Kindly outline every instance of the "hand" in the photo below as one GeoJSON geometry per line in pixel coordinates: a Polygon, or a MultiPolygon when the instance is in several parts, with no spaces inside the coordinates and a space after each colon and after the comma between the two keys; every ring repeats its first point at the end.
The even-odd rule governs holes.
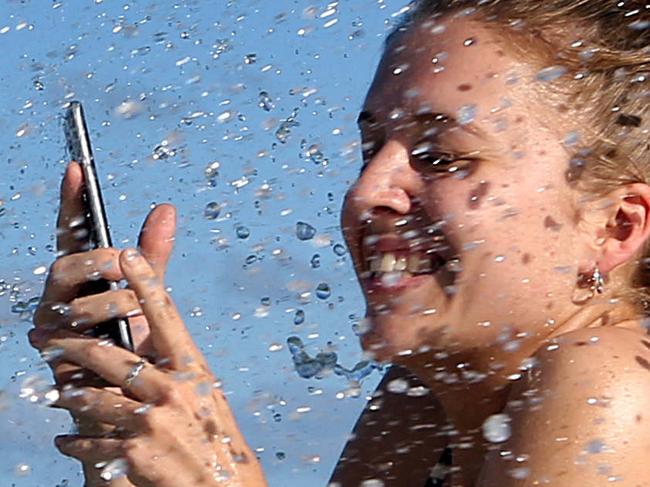
{"type": "Polygon", "coordinates": [[[115,425],[119,434],[112,438],[100,438],[72,435],[57,437],[57,447],[65,454],[89,463],[123,458],[128,464],[128,479],[136,485],[149,487],[208,486],[257,487],[266,485],[260,465],[241,434],[224,397],[204,358],[196,346],[164,287],[163,281],[144,257],[131,248],[119,254],[119,265],[130,287],[135,293],[149,324],[151,342],[159,363],[155,365],[143,359],[143,367],[129,386],[125,384],[125,378],[132,374],[141,357],[120,347],[106,345],[105,341],[76,334],[66,330],[32,332],[29,337],[40,347],[57,350],[56,359],[71,362],[94,372],[111,384],[122,387],[120,393],[98,388],[82,387],[63,393],[56,406],[68,409],[74,414],[84,414],[99,422],[115,425]]]}
{"type": "MultiPolygon", "coordinates": [[[[38,330],[66,329],[79,332],[110,318],[131,316],[128,321],[136,351],[143,355],[152,355],[152,349],[149,337],[149,327],[133,291],[128,289],[106,292],[101,294],[76,298],[78,289],[93,276],[117,281],[124,278],[118,263],[118,251],[114,249],[100,249],[89,251],[85,248],[85,236],[79,234],[79,224],[84,214],[82,199],[83,176],[80,165],[72,161],[68,166],[61,187],[61,199],[56,232],[58,258],[51,267],[42,297],[34,316],[34,324],[38,330]]],[[[175,208],[170,205],[159,205],[150,212],[139,235],[138,245],[162,280],[173,246],[175,227],[175,208]]],[[[52,365],[55,381],[59,385],[68,383],[80,386],[88,385],[102,386],[106,385],[99,377],[73,363],[60,361],[52,365]]],[[[73,415],[80,433],[97,436],[110,432],[113,426],[92,421],[86,415],[73,415]]],[[[108,483],[100,479],[94,466],[83,464],[87,487],[97,485],[118,487],[132,485],[124,480],[108,483]]]]}

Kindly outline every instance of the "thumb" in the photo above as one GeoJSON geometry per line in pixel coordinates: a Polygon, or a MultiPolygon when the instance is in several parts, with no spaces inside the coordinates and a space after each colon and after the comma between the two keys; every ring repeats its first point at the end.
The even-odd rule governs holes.
{"type": "Polygon", "coordinates": [[[162,279],[165,275],[166,267],[172,251],[174,243],[176,227],[176,210],[174,206],[170,204],[159,204],[148,215],[144,223],[138,239],[138,246],[142,254],[152,266],[158,277],[162,279]]]}

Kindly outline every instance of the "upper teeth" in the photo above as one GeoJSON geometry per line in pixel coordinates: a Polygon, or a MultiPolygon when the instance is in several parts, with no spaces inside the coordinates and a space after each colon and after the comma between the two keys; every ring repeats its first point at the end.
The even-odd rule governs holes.
{"type": "Polygon", "coordinates": [[[377,253],[369,258],[369,263],[370,271],[375,272],[407,271],[412,273],[423,272],[431,269],[429,258],[421,254],[417,253],[403,254],[399,255],[392,252],[387,252],[383,253],[377,253]]]}

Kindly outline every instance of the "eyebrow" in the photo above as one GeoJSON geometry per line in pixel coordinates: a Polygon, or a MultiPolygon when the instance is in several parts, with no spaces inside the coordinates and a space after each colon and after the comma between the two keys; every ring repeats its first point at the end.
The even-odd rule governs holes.
{"type": "MultiPolygon", "coordinates": [[[[437,123],[445,123],[450,127],[459,128],[473,135],[483,139],[487,139],[488,135],[485,131],[472,122],[466,123],[461,123],[453,116],[447,113],[441,112],[426,112],[413,115],[412,118],[416,121],[422,123],[430,122],[437,123]]],[[[358,126],[363,122],[377,123],[377,120],[373,113],[364,110],[360,112],[356,122],[358,126]]]]}

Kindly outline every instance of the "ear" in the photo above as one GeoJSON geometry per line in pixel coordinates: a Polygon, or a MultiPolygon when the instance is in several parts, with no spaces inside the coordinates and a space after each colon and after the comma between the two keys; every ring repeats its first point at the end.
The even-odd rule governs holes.
{"type": "Polygon", "coordinates": [[[612,204],[606,209],[608,216],[605,228],[599,229],[602,237],[598,243],[599,247],[597,262],[602,273],[607,273],[634,258],[641,249],[650,235],[650,186],[643,183],[633,183],[615,191],[610,194],[612,204]]]}

